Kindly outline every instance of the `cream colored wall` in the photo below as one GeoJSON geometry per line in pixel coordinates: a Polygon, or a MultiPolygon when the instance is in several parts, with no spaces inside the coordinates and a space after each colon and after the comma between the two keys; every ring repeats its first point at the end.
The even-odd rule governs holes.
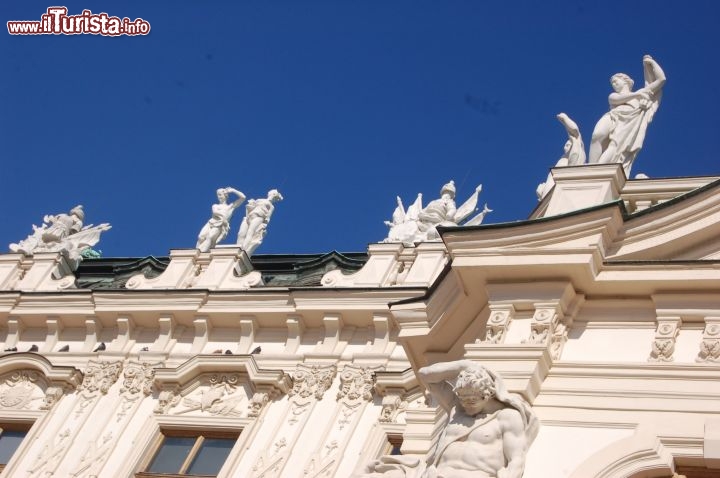
{"type": "Polygon", "coordinates": [[[564,478],[570,476],[575,469],[589,457],[616,441],[632,435],[634,430],[626,428],[609,428],[593,427],[584,428],[580,426],[572,427],[543,424],[527,456],[526,470],[523,478],[564,478]]]}

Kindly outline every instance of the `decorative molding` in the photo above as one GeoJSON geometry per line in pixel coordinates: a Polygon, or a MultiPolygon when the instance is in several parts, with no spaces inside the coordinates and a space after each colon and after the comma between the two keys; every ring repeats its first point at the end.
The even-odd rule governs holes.
{"type": "Polygon", "coordinates": [[[405,410],[408,406],[408,402],[402,399],[400,395],[392,394],[382,397],[382,408],[380,413],[379,422],[384,423],[395,423],[396,420],[400,412],[405,410]]]}
{"type": "Polygon", "coordinates": [[[122,361],[100,361],[90,360],[85,370],[84,378],[82,383],[78,389],[85,399],[93,398],[101,394],[105,396],[111,386],[116,382],[123,367],[122,361]]]}
{"type": "Polygon", "coordinates": [[[373,396],[374,384],[374,380],[373,369],[365,367],[359,367],[352,365],[346,365],[339,375],[340,381],[340,389],[337,395],[337,399],[349,403],[353,403],[361,401],[371,401],[373,396]]]}
{"type": "Polygon", "coordinates": [[[653,362],[670,362],[674,360],[673,356],[676,339],[679,333],[680,326],[682,321],[680,317],[669,317],[667,318],[658,318],[658,324],[655,334],[655,338],[652,344],[651,351],[648,361],[653,362]]]}
{"type": "Polygon", "coordinates": [[[42,404],[40,407],[41,410],[48,410],[54,407],[54,406],[64,395],[64,391],[63,387],[57,386],[49,386],[45,391],[45,396],[42,404]]]}
{"type": "Polygon", "coordinates": [[[153,411],[156,414],[165,414],[172,408],[178,404],[182,398],[177,387],[173,388],[160,391],[158,395],[158,400],[156,405],[153,411]]]}
{"type": "Polygon", "coordinates": [[[292,397],[302,399],[306,399],[313,398],[317,400],[322,399],[324,392],[330,387],[337,371],[336,365],[314,365],[310,366],[303,364],[298,364],[295,371],[292,374],[293,388],[287,393],[292,397]]]}
{"type": "Polygon", "coordinates": [[[246,377],[254,390],[269,392],[271,399],[288,392],[291,386],[290,377],[281,371],[260,369],[252,355],[214,355],[197,355],[175,368],[157,368],[155,372],[155,383],[159,390],[167,390],[176,387],[184,388],[189,382],[193,381],[201,374],[235,374],[246,377]]]}
{"type": "Polygon", "coordinates": [[[568,328],[563,322],[558,323],[551,337],[550,344],[550,353],[552,360],[559,360],[561,356],[564,345],[567,341],[568,337],[568,328]]]}
{"type": "Polygon", "coordinates": [[[90,360],[86,368],[84,378],[82,383],[78,388],[79,393],[82,400],[76,408],[75,413],[78,416],[85,412],[93,401],[102,395],[106,395],[112,385],[116,382],[123,367],[122,361],[117,361],[111,362],[90,360]]]}
{"type": "Polygon", "coordinates": [[[214,416],[240,417],[244,413],[237,408],[239,404],[248,399],[240,383],[240,377],[235,374],[213,374],[200,376],[198,380],[197,389],[184,398],[181,403],[185,408],[174,413],[177,414],[185,414],[197,411],[214,416]]]}
{"type": "Polygon", "coordinates": [[[251,288],[264,285],[261,272],[253,270],[239,277],[229,276],[219,289],[236,290],[247,290],[251,288]]]}
{"type": "Polygon", "coordinates": [[[292,354],[296,353],[300,345],[305,328],[302,317],[298,316],[296,317],[289,317],[286,319],[287,333],[287,338],[285,346],[286,353],[292,354]]]}
{"type": "Polygon", "coordinates": [[[255,462],[252,471],[252,478],[274,478],[279,477],[283,470],[304,429],[314,407],[331,385],[337,370],[335,365],[312,365],[298,364],[295,370],[291,373],[292,387],[288,392],[290,399],[283,418],[255,462]]]}
{"type": "Polygon", "coordinates": [[[158,276],[150,279],[146,278],[144,274],[138,274],[131,277],[126,282],[125,287],[129,289],[167,289],[186,288],[191,285],[198,273],[197,266],[197,262],[200,252],[195,249],[179,249],[170,251],[170,262],[164,272],[158,276]]]}
{"type": "Polygon", "coordinates": [[[556,327],[559,322],[561,315],[559,305],[537,306],[533,315],[531,325],[531,334],[525,343],[540,345],[549,345],[551,335],[553,335],[556,327]]]}
{"type": "Polygon", "coordinates": [[[60,252],[47,252],[43,253],[33,254],[32,258],[27,257],[23,260],[22,265],[23,272],[21,274],[22,279],[16,280],[13,286],[13,290],[32,291],[59,291],[72,288],[75,288],[75,277],[70,263],[66,257],[60,252]]]}
{"type": "Polygon", "coordinates": [[[64,366],[55,366],[47,359],[39,354],[29,353],[14,353],[0,357],[0,376],[7,374],[11,377],[16,374],[24,374],[35,379],[32,384],[37,384],[44,393],[44,397],[39,395],[43,402],[38,402],[38,410],[50,410],[66,392],[75,391],[83,381],[83,375],[76,367],[64,366]]]}
{"type": "Polygon", "coordinates": [[[720,317],[706,317],[702,340],[700,344],[700,350],[698,355],[695,360],[700,363],[709,363],[720,362],[720,317]]]}
{"type": "Polygon", "coordinates": [[[416,375],[412,368],[409,368],[399,372],[379,371],[374,372],[375,378],[375,383],[374,388],[380,396],[395,394],[404,396],[411,395],[422,395],[422,390],[416,375]]]}
{"type": "Polygon", "coordinates": [[[134,397],[140,394],[147,396],[151,393],[153,381],[155,373],[155,367],[161,365],[160,363],[150,364],[133,360],[129,360],[126,364],[123,373],[123,382],[120,390],[120,394],[125,397],[134,397]]]}
{"type": "Polygon", "coordinates": [[[139,400],[151,394],[155,369],[161,363],[150,364],[133,360],[129,360],[125,365],[123,372],[123,381],[119,391],[121,399],[120,407],[117,413],[117,421],[120,421],[139,400]]]}
{"type": "Polygon", "coordinates": [[[39,401],[44,398],[42,387],[43,378],[36,370],[17,370],[0,378],[0,409],[21,410],[37,409],[41,407],[39,401]]]}
{"type": "Polygon", "coordinates": [[[337,396],[338,405],[333,412],[332,424],[321,436],[321,440],[312,453],[304,468],[304,476],[311,478],[328,478],[333,477],[343,457],[343,453],[366,408],[373,400],[374,382],[373,370],[379,367],[369,368],[350,364],[345,366],[339,374],[340,386],[337,396]]]}
{"type": "Polygon", "coordinates": [[[264,392],[256,392],[249,401],[248,405],[248,409],[247,416],[253,418],[259,417],[261,413],[266,404],[269,402],[269,394],[264,392]]]}
{"type": "Polygon", "coordinates": [[[68,428],[58,434],[55,438],[48,440],[42,450],[38,455],[28,471],[31,477],[40,476],[43,470],[49,470],[44,474],[47,476],[52,476],[54,470],[65,455],[65,453],[72,443],[71,436],[71,430],[68,428]]]}
{"type": "MultiPolygon", "coordinates": [[[[515,315],[515,307],[511,304],[495,304],[489,303],[490,314],[486,326],[486,333],[484,341],[486,343],[498,344],[504,342],[506,332],[515,315]]],[[[476,343],[480,342],[479,338],[476,343]]]]}
{"type": "Polygon", "coordinates": [[[408,403],[415,398],[422,397],[423,393],[413,369],[407,369],[401,372],[392,372],[380,371],[375,373],[375,383],[374,387],[376,391],[382,398],[382,407],[378,421],[385,424],[395,423],[400,413],[407,409],[408,403]]]}
{"type": "Polygon", "coordinates": [[[117,440],[113,436],[113,431],[109,430],[100,437],[89,441],[87,446],[81,457],[79,462],[69,476],[80,477],[98,478],[98,474],[117,444],[117,440]]]}
{"type": "Polygon", "coordinates": [[[253,345],[255,341],[255,333],[259,330],[259,326],[255,317],[253,315],[239,318],[240,338],[238,345],[238,350],[240,353],[247,354],[251,353],[253,345]]]}
{"type": "Polygon", "coordinates": [[[260,416],[265,405],[270,401],[290,390],[290,378],[283,371],[260,370],[252,355],[197,355],[176,368],[158,368],[155,372],[155,384],[159,392],[154,413],[181,415],[196,413],[206,416],[247,417],[254,418],[260,416]]]}

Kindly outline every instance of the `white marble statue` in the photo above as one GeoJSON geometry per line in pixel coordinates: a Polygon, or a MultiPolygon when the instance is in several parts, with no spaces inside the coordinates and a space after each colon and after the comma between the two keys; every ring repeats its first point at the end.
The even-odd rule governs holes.
{"type": "Polygon", "coordinates": [[[518,395],[507,392],[500,377],[476,362],[468,360],[451,362],[443,362],[419,369],[418,377],[441,407],[447,412],[447,420],[432,452],[425,461],[420,456],[406,455],[384,456],[368,465],[365,471],[355,476],[367,478],[383,477],[432,478],[448,477],[461,478],[522,478],[527,452],[538,431],[539,424],[528,403],[518,395]]]}
{"type": "Polygon", "coordinates": [[[268,192],[267,198],[253,199],[249,200],[246,206],[246,214],[238,233],[237,244],[246,252],[248,256],[252,255],[262,242],[266,232],[268,224],[275,208],[274,203],[283,200],[283,197],[278,190],[273,189],[268,192]]]}
{"type": "Polygon", "coordinates": [[[214,247],[227,236],[230,228],[230,220],[236,208],[240,206],[245,199],[245,195],[241,192],[231,187],[217,189],[217,193],[218,203],[212,205],[212,216],[203,227],[199,234],[196,246],[201,252],[207,252],[214,247]],[[236,194],[237,198],[234,202],[230,203],[227,202],[230,193],[236,194]]]}
{"type": "Polygon", "coordinates": [[[629,177],[632,164],[643,144],[647,128],[659,106],[666,77],[658,63],[647,54],[643,59],[645,87],[632,91],[634,81],[625,73],[618,73],[612,76],[610,81],[614,91],[609,96],[610,109],[597,123],[593,132],[589,152],[589,163],[622,163],[626,174],[629,177]]]}
{"type": "Polygon", "coordinates": [[[91,225],[83,227],[84,213],[82,205],[77,205],[68,214],[44,215],[43,224],[39,227],[33,224],[33,233],[18,243],[9,244],[10,251],[31,255],[38,253],[53,252],[62,252],[68,260],[72,269],[76,269],[83,257],[83,253],[91,250],[92,246],[98,243],[102,232],[108,230],[112,227],[106,223],[95,226],[91,225]]]}
{"type": "MultiPolygon", "coordinates": [[[[568,137],[563,149],[564,153],[554,167],[573,166],[577,166],[585,164],[586,158],[583,141],[577,124],[564,113],[559,113],[557,117],[561,124],[565,127],[568,137]]],[[[552,189],[555,184],[551,174],[548,174],[546,182],[539,184],[536,191],[539,201],[552,189]]]]}
{"type": "Polygon", "coordinates": [[[405,211],[401,199],[397,198],[397,206],[392,217],[392,221],[384,221],[390,228],[388,236],[383,242],[401,242],[407,246],[419,242],[440,240],[436,226],[476,225],[481,224],[486,214],[492,211],[486,205],[480,213],[463,223],[471,215],[477,211],[477,204],[478,196],[482,189],[480,184],[469,199],[458,208],[454,200],[456,191],[454,180],[442,186],[440,198],[432,201],[425,207],[422,206],[422,194],[418,194],[416,201],[405,211]]]}

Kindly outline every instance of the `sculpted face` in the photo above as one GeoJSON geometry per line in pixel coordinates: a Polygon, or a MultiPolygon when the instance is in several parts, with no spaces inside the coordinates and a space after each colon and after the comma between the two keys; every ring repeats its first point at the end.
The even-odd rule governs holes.
{"type": "Polygon", "coordinates": [[[268,199],[272,202],[277,202],[283,200],[283,198],[279,191],[275,189],[268,191],[268,199]]]}
{"type": "Polygon", "coordinates": [[[470,416],[476,415],[482,412],[491,398],[490,396],[485,397],[479,392],[476,393],[464,394],[458,394],[458,400],[466,414],[470,416]]]}
{"type": "Polygon", "coordinates": [[[622,89],[622,87],[624,84],[620,79],[616,78],[614,78],[611,82],[612,88],[613,86],[614,91],[619,93],[622,89]]]}
{"type": "Polygon", "coordinates": [[[466,370],[460,373],[453,390],[461,406],[467,415],[473,416],[482,412],[487,404],[495,395],[496,390],[493,378],[489,375],[485,369],[478,369],[474,370],[466,370]]]}
{"type": "Polygon", "coordinates": [[[228,196],[226,191],[223,189],[218,189],[217,192],[217,197],[219,201],[219,202],[223,203],[226,202],[228,196]]]}
{"type": "Polygon", "coordinates": [[[630,77],[623,73],[619,73],[611,76],[611,84],[615,92],[619,93],[625,90],[631,91],[634,83],[630,77]]]}

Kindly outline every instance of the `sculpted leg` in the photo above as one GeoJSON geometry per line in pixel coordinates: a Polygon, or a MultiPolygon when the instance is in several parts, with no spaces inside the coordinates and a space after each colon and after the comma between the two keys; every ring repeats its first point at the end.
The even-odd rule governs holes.
{"type": "Polygon", "coordinates": [[[590,146],[588,163],[592,164],[602,162],[601,157],[609,145],[610,141],[610,136],[613,126],[613,121],[606,113],[598,122],[593,132],[590,146]]]}
{"type": "Polygon", "coordinates": [[[248,217],[245,217],[241,225],[238,233],[237,244],[238,245],[242,246],[248,233],[249,225],[247,218],[248,217]]]}

